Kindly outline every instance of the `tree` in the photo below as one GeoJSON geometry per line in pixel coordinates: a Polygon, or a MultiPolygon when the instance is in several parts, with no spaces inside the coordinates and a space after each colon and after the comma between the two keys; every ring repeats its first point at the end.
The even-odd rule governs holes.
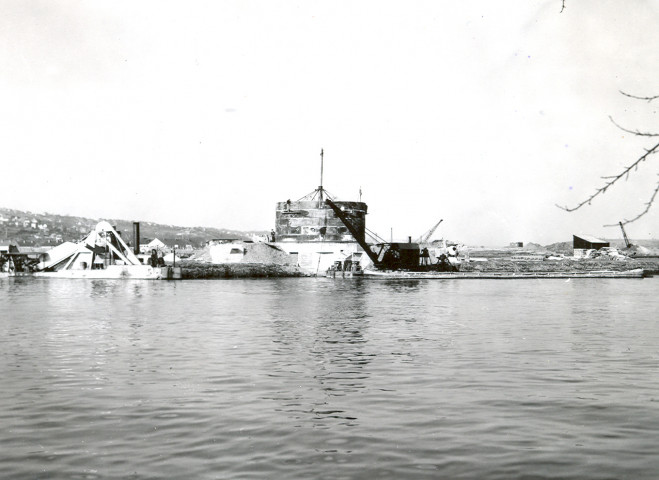
{"type": "MultiPolygon", "coordinates": [[[[625,182],[629,177],[630,173],[636,172],[640,164],[646,161],[652,155],[659,151],[659,143],[655,143],[651,148],[646,148],[644,153],[628,166],[623,169],[619,174],[615,175],[602,177],[605,181],[604,185],[596,189],[594,193],[573,207],[563,206],[557,205],[557,207],[569,212],[574,211],[586,205],[590,205],[592,200],[603,194],[612,186],[624,178],[625,182]]],[[[633,218],[623,220],[623,225],[633,222],[644,216],[651,208],[659,191],[659,182],[645,205],[645,209],[633,218]]],[[[619,128],[625,132],[642,137],[659,137],[659,133],[645,132],[624,128],[614,121],[612,117],[608,118],[619,128]]],[[[659,95],[651,97],[642,97],[628,94],[620,90],[621,94],[632,99],[646,101],[649,103],[659,98],[659,95]]],[[[606,226],[617,226],[618,223],[606,226]]]]}

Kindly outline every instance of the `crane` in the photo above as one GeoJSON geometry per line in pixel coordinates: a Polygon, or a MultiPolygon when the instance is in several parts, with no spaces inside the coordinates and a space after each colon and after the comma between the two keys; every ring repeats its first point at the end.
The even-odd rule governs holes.
{"type": "Polygon", "coordinates": [[[380,262],[377,254],[371,250],[364,237],[347,217],[345,213],[329,198],[325,198],[325,203],[333,210],[337,217],[341,220],[358,243],[376,267],[380,264],[380,262]]]}
{"type": "Polygon", "coordinates": [[[442,223],[443,219],[440,219],[431,229],[423,234],[417,239],[417,243],[427,243],[428,241],[434,233],[440,224],[442,223]]]}
{"type": "MultiPolygon", "coordinates": [[[[380,243],[373,246],[380,251],[376,252],[366,242],[364,234],[356,227],[348,216],[329,198],[325,198],[325,204],[329,206],[343,223],[351,234],[361,247],[372,262],[375,268],[379,270],[440,271],[457,271],[456,267],[451,265],[447,262],[439,262],[433,265],[425,264],[420,264],[421,256],[421,250],[418,243],[412,243],[411,240],[406,243],[380,243]]],[[[442,220],[440,220],[430,231],[422,236],[428,240],[442,220]]]]}
{"type": "Polygon", "coordinates": [[[627,248],[629,248],[633,246],[629,241],[622,222],[619,222],[620,227],[622,231],[623,236],[626,247],[627,248]]]}

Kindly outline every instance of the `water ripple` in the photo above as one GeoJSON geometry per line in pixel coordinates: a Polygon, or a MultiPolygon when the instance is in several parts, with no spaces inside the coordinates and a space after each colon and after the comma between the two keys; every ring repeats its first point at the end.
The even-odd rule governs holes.
{"type": "Polygon", "coordinates": [[[656,295],[658,278],[640,281],[592,280],[569,282],[330,281],[325,279],[297,279],[176,282],[78,281],[0,278],[0,426],[0,478],[24,479],[289,478],[341,479],[384,478],[592,479],[615,478],[654,479],[658,470],[656,433],[659,429],[659,388],[656,383],[658,333],[656,295]]]}

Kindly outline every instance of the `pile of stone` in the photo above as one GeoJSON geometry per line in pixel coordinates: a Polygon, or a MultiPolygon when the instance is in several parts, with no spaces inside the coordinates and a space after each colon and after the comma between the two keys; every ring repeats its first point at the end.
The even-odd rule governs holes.
{"type": "Polygon", "coordinates": [[[617,248],[613,247],[605,247],[597,250],[593,249],[587,250],[582,258],[590,259],[594,259],[598,258],[622,261],[628,260],[628,256],[621,253],[617,248]]]}
{"type": "Polygon", "coordinates": [[[211,263],[210,247],[211,246],[207,245],[203,248],[195,251],[187,260],[196,262],[205,263],[211,263]]]}
{"type": "Polygon", "coordinates": [[[263,264],[286,265],[291,265],[291,258],[284,250],[274,245],[268,243],[258,242],[260,243],[245,244],[246,252],[240,263],[256,263],[263,264]]]}
{"type": "MultiPolygon", "coordinates": [[[[254,243],[250,242],[237,242],[230,244],[244,251],[242,258],[238,255],[238,259],[232,259],[232,263],[247,263],[273,265],[291,265],[291,257],[283,250],[275,245],[269,243],[261,242],[254,243]]],[[[207,263],[213,263],[213,258],[211,254],[212,243],[200,250],[196,251],[194,255],[189,258],[190,262],[207,263]]]]}

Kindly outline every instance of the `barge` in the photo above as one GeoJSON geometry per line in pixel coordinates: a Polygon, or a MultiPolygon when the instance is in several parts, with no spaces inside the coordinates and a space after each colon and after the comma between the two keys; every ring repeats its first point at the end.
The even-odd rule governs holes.
{"type": "Polygon", "coordinates": [[[642,278],[646,275],[643,269],[634,269],[625,271],[583,271],[561,272],[433,272],[395,271],[365,270],[363,274],[364,278],[379,279],[496,279],[566,279],[589,278],[642,278]]]}

